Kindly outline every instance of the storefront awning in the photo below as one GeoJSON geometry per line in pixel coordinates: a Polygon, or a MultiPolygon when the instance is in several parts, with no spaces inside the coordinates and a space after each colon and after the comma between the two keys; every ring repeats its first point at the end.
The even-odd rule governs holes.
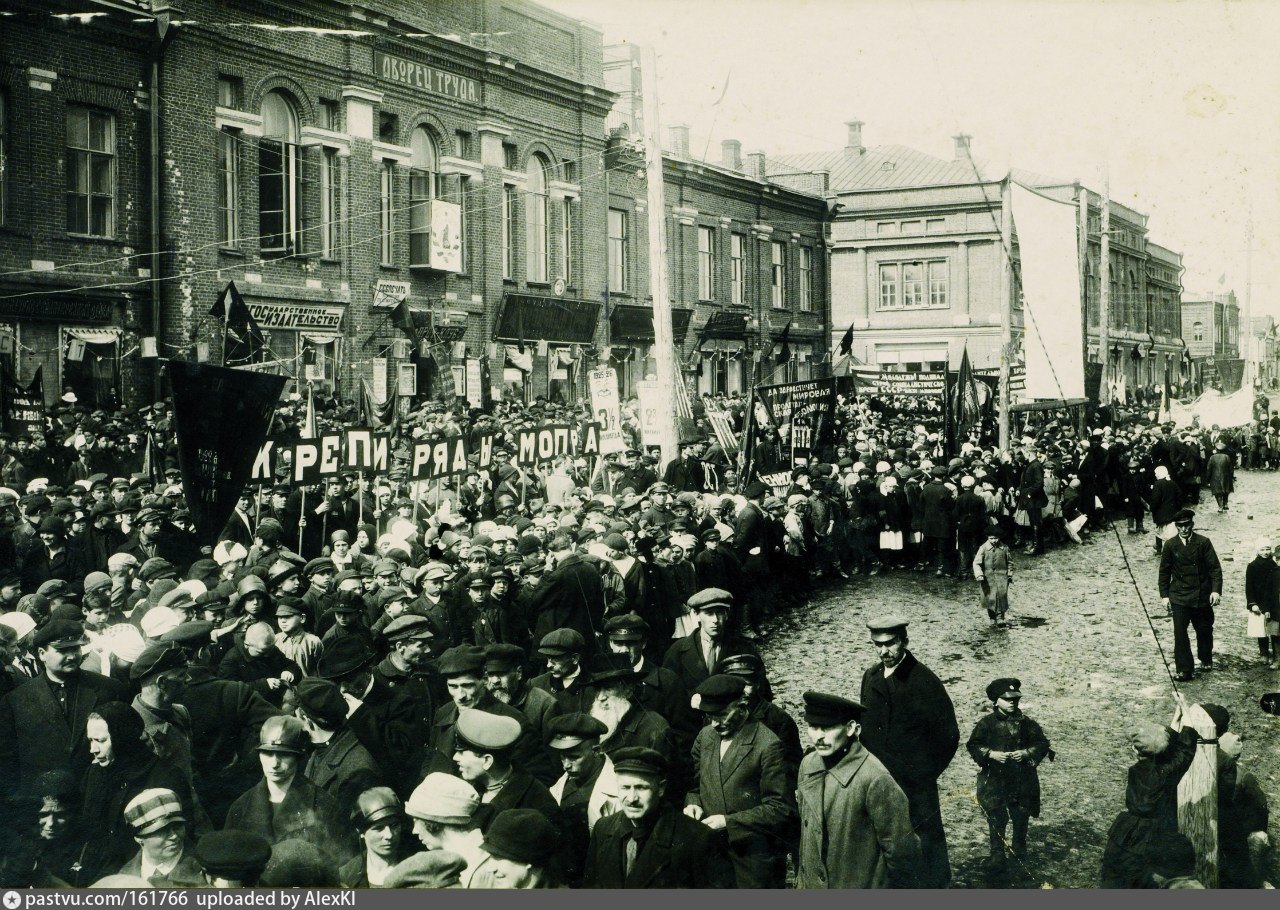
{"type": "MultiPolygon", "coordinates": [[[[654,339],[653,312],[651,307],[638,305],[615,305],[610,316],[611,340],[653,344],[654,339]]],[[[685,339],[693,313],[690,309],[672,308],[672,322],[673,336],[676,343],[681,343],[685,339]]]]}
{"type": "Polygon", "coordinates": [[[700,332],[700,337],[713,338],[744,339],[746,335],[747,325],[747,314],[743,312],[737,312],[715,311],[710,317],[700,332]]]}
{"type": "Polygon", "coordinates": [[[551,342],[589,344],[593,341],[601,305],[593,301],[506,293],[495,331],[495,339],[515,342],[544,340],[551,342]]]}
{"type": "Polygon", "coordinates": [[[94,328],[68,327],[64,330],[71,337],[89,344],[113,344],[119,341],[123,331],[118,328],[94,328]]]}

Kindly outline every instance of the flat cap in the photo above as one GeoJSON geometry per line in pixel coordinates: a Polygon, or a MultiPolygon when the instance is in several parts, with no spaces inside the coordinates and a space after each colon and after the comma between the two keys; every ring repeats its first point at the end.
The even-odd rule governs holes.
{"type": "Polygon", "coordinates": [[[437,667],[441,675],[446,678],[464,675],[479,675],[484,667],[485,653],[484,648],[476,646],[464,645],[459,645],[445,651],[438,660],[437,667]]]}
{"type": "Polygon", "coordinates": [[[319,664],[317,675],[325,679],[336,680],[362,669],[374,661],[377,656],[372,648],[362,636],[348,635],[327,646],[319,664]]]}
{"type": "Polygon", "coordinates": [[[520,722],[514,718],[490,713],[474,709],[464,708],[459,713],[455,728],[460,747],[469,745],[481,750],[505,750],[511,748],[520,737],[522,730],[520,722]]]}
{"type": "Polygon", "coordinates": [[[687,602],[689,609],[699,612],[708,612],[714,610],[730,610],[733,602],[733,595],[726,590],[712,587],[699,591],[689,598],[687,602]]]}
{"type": "Polygon", "coordinates": [[[390,889],[434,889],[449,888],[458,885],[462,873],[468,866],[467,860],[457,854],[443,850],[430,850],[417,853],[401,861],[392,868],[384,880],[383,887],[390,889]]]}
{"type": "Polygon", "coordinates": [[[270,860],[272,852],[271,844],[259,834],[237,829],[227,829],[204,835],[197,843],[194,852],[194,859],[209,876],[240,882],[252,882],[258,878],[270,860]]]}
{"type": "Polygon", "coordinates": [[[177,795],[172,790],[161,788],[150,788],[142,791],[126,804],[123,811],[124,818],[135,836],[145,836],[156,832],[175,822],[185,820],[181,803],[177,795]]]}
{"type": "Polygon", "coordinates": [[[153,557],[146,560],[139,569],[138,576],[143,582],[150,582],[164,578],[176,578],[176,571],[173,565],[161,557],[153,557]]]}
{"type": "Polygon", "coordinates": [[[215,623],[205,620],[191,620],[180,624],[171,630],[159,636],[159,640],[165,642],[172,642],[184,647],[198,648],[211,643],[215,623]]]}
{"type": "Polygon", "coordinates": [[[564,749],[571,748],[587,741],[596,741],[608,733],[608,726],[586,713],[572,712],[553,717],[547,724],[546,732],[550,739],[548,746],[553,749],[564,749]]]}
{"type": "Polygon", "coordinates": [[[468,824],[481,803],[476,791],[469,783],[454,775],[438,772],[434,772],[427,775],[412,793],[405,806],[406,813],[411,817],[442,824],[461,825],[468,824]]]}
{"type": "Polygon", "coordinates": [[[497,643],[488,646],[485,650],[483,667],[484,673],[506,673],[519,667],[524,663],[526,656],[525,650],[518,645],[501,643],[497,643]]]}
{"type": "Polygon", "coordinates": [[[83,586],[84,593],[90,593],[108,590],[112,587],[111,577],[106,573],[98,571],[94,571],[87,574],[84,579],[83,586]]]}
{"type": "Polygon", "coordinates": [[[703,681],[695,690],[691,703],[693,708],[704,713],[720,713],[742,698],[745,692],[746,683],[740,676],[718,673],[703,681]]]}
{"type": "Polygon", "coordinates": [[[664,481],[659,481],[650,485],[647,492],[650,493],[670,493],[670,486],[664,481]]]}
{"type": "Polygon", "coordinates": [[[426,617],[414,614],[406,614],[398,617],[390,622],[383,630],[383,636],[390,643],[406,640],[425,639],[434,637],[430,622],[426,617]]]}
{"type": "Polygon", "coordinates": [[[298,706],[314,720],[329,728],[339,727],[345,722],[348,712],[348,706],[337,684],[327,679],[312,676],[303,678],[295,687],[295,693],[298,706]]]}
{"type": "Polygon", "coordinates": [[[53,578],[45,581],[38,586],[36,593],[50,599],[61,597],[64,598],[74,598],[75,595],[68,582],[59,578],[53,578]]]}
{"type": "Polygon", "coordinates": [[[139,682],[163,672],[180,668],[186,666],[186,656],[179,646],[172,642],[156,642],[147,646],[130,667],[130,681],[139,682]]]}
{"type": "Polygon", "coordinates": [[[395,560],[384,558],[378,560],[374,565],[374,576],[390,574],[398,575],[401,567],[395,560]]]}
{"type": "Polygon", "coordinates": [[[997,678],[987,685],[986,690],[987,698],[993,702],[1000,698],[1015,699],[1021,698],[1021,683],[1017,678],[997,678]]]}
{"type": "Polygon", "coordinates": [[[624,642],[633,642],[646,640],[651,629],[645,620],[633,612],[612,617],[605,622],[604,627],[605,634],[610,640],[624,642]]]}
{"type": "Polygon", "coordinates": [[[1193,522],[1195,515],[1194,510],[1183,508],[1174,516],[1174,524],[1193,522]]]}
{"type": "Polygon", "coordinates": [[[543,637],[538,646],[537,653],[544,657],[562,657],[572,654],[582,654],[585,649],[585,641],[582,635],[574,629],[561,628],[549,633],[543,637]]]}
{"type": "Polygon", "coordinates": [[[872,634],[897,634],[905,631],[909,624],[907,620],[895,615],[885,615],[871,619],[866,622],[867,627],[872,634]]]}
{"type": "Polygon", "coordinates": [[[424,580],[441,580],[446,578],[450,575],[451,571],[447,565],[437,562],[427,564],[424,570],[422,576],[424,580]]]}
{"type": "Polygon", "coordinates": [[[304,602],[301,598],[286,595],[277,599],[275,603],[275,614],[277,617],[286,616],[307,616],[307,610],[304,602]]]}
{"type": "Polygon", "coordinates": [[[318,557],[307,562],[302,572],[303,576],[309,579],[313,575],[317,573],[324,572],[331,574],[336,574],[337,569],[334,563],[330,558],[318,557]]]}
{"type": "Polygon", "coordinates": [[[33,645],[37,648],[51,647],[59,650],[80,648],[86,644],[88,640],[85,635],[83,624],[74,620],[64,619],[54,619],[36,631],[33,637],[33,645]]]}
{"type": "Polygon", "coordinates": [[[668,766],[666,758],[659,751],[645,747],[624,747],[616,751],[611,758],[615,773],[639,775],[650,778],[666,778],[668,766]]]}
{"type": "Polygon", "coordinates": [[[807,724],[818,727],[832,727],[861,719],[863,706],[854,700],[835,695],[811,691],[807,691],[803,694],[804,708],[804,718],[807,724]]]}

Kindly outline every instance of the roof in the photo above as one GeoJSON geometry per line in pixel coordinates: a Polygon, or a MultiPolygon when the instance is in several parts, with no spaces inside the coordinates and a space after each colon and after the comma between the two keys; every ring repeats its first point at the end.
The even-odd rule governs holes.
{"type": "Polygon", "coordinates": [[[928,186],[969,184],[988,179],[982,172],[981,164],[976,162],[942,159],[899,144],[865,148],[861,154],[855,155],[841,149],[835,151],[777,155],[770,162],[770,176],[798,172],[828,171],[830,175],[830,191],[836,192],[928,186]]]}

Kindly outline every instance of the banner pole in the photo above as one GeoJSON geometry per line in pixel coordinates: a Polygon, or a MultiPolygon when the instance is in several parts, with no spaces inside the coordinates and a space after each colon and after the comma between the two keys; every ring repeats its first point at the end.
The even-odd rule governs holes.
{"type": "Polygon", "coordinates": [[[305,485],[301,488],[300,497],[300,516],[298,532],[298,555],[302,557],[303,543],[303,538],[307,520],[306,515],[306,497],[307,489],[305,485]]]}

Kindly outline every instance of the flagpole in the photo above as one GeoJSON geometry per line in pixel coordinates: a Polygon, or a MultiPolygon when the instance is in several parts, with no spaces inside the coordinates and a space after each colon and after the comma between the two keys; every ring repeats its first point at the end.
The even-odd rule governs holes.
{"type": "Polygon", "coordinates": [[[1007,176],[1001,186],[1001,241],[1003,253],[1002,259],[1003,263],[1002,297],[1000,306],[1001,346],[999,388],[999,447],[1002,452],[1010,449],[1010,394],[1009,389],[1011,365],[1010,360],[1013,354],[1011,315],[1013,292],[1013,268],[1011,259],[1012,241],[1011,182],[1007,176]]]}

